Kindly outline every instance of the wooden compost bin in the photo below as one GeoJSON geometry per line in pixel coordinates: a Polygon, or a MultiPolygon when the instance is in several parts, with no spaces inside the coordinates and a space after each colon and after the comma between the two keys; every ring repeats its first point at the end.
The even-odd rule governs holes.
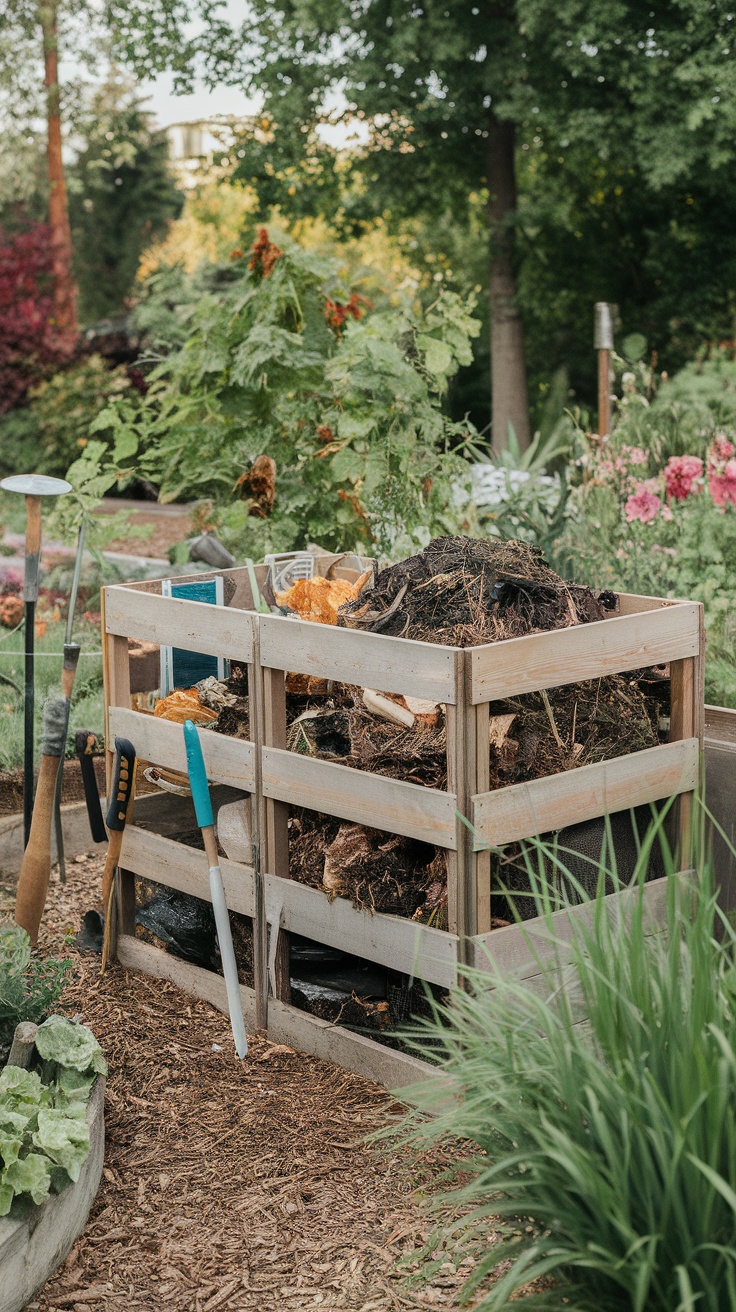
{"type": "MultiPolygon", "coordinates": [[[[128,638],[164,644],[238,660],[248,666],[251,742],[204,732],[201,736],[209,779],[253,795],[254,832],[260,847],[261,871],[238,861],[221,861],[229,907],[254,919],[255,989],[241,989],[248,1025],[264,1023],[268,966],[274,986],[267,1004],[269,1035],[395,1088],[412,1082],[427,1070],[423,1063],[374,1041],[290,1006],[286,936],[290,931],[445,988],[454,982],[458,960],[488,965],[488,952],[504,968],[538,971],[529,937],[542,930],[537,922],[491,931],[489,848],[679,795],[679,827],[687,834],[692,794],[699,782],[703,724],[703,651],[702,606],[622,594],[618,611],[600,622],[465,649],[455,648],[255,613],[247,569],[224,570],[225,605],[219,608],[160,596],[160,583],[107,587],[102,594],[108,749],[117,733],[132,739],[140,759],[176,770],[185,769],[182,727],[131,709],[128,638]],[[489,791],[489,705],[490,701],[665,663],[670,664],[672,708],[669,743],[527,783],[489,791]],[[430,699],[446,707],[448,784],[442,791],[294,753],[286,750],[286,672],[430,699]],[[437,845],[447,853],[449,930],[443,931],[398,916],[367,912],[290,878],[287,822],[289,804],[437,845]],[[270,962],[265,961],[266,920],[270,927],[270,962]]],[[[126,827],[118,886],[118,956],[121,963],[170,980],[226,1011],[224,980],[135,939],[134,875],[138,875],[209,900],[208,868],[201,853],[135,824],[126,827]]],[[[662,921],[662,880],[645,888],[654,921],[662,921]]]]}

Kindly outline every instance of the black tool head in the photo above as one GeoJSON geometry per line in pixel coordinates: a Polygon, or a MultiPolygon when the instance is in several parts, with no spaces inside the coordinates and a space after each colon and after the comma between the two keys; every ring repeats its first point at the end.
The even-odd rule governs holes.
{"type": "Polygon", "coordinates": [[[112,831],[120,831],[124,829],[129,801],[133,784],[136,760],[135,748],[129,740],[121,737],[115,737],[115,758],[109,807],[106,821],[108,829],[112,831]]]}

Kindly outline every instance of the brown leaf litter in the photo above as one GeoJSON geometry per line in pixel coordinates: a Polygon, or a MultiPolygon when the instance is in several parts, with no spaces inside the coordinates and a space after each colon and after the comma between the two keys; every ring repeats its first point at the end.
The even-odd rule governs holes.
{"type": "MultiPolygon", "coordinates": [[[[88,1225],[64,1264],[28,1306],[27,1312],[112,1312],[371,1312],[406,1312],[411,1309],[456,1308],[469,1263],[458,1253],[421,1285],[411,1285],[395,1263],[403,1258],[411,1272],[429,1227],[415,1185],[428,1194],[436,1190],[445,1159],[439,1150],[413,1165],[407,1153],[392,1146],[391,1155],[364,1140],[398,1110],[384,1090],[334,1066],[257,1036],[243,1064],[234,1059],[228,1019],[164,982],[113,966],[101,978],[98,958],[77,954],[68,939],[86,908],[97,905],[102,863],[97,856],[68,863],[69,882],[63,886],[53,877],[41,948],[70,956],[74,975],[62,1005],[93,1027],[111,1066],[106,1093],[106,1155],[103,1179],[88,1225]]],[[[2,889],[5,909],[12,900],[12,888],[2,889]]]]}

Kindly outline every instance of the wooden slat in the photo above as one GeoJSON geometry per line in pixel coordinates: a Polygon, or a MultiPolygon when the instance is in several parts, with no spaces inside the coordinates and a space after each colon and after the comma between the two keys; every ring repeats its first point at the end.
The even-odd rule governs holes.
{"type": "Polygon", "coordinates": [[[696,656],[700,648],[699,607],[698,603],[682,603],[643,613],[638,613],[546,633],[535,634],[473,648],[471,652],[471,698],[473,703],[495,700],[680,659],[696,656]]]}
{"type": "Polygon", "coordinates": [[[265,796],[379,829],[383,829],[454,850],[456,845],[455,818],[456,799],[454,794],[365,772],[338,764],[317,760],[277,748],[263,748],[263,787],[265,796]]]}
{"type": "Polygon", "coordinates": [[[244,662],[252,661],[254,613],[229,607],[214,606],[181,598],[169,598],[133,591],[121,585],[106,588],[105,620],[107,632],[224,658],[234,658],[244,662]]]}
{"type": "Polygon", "coordinates": [[[282,921],[283,927],[305,937],[447,988],[455,983],[458,939],[455,935],[399,917],[356,909],[348,900],[339,898],[330,903],[324,893],[296,881],[266,876],[267,896],[283,903],[282,921]]]}
{"type": "MultiPolygon", "coordinates": [[[[146,714],[117,707],[109,707],[109,731],[111,738],[118,734],[129,738],[135,747],[138,759],[169,769],[187,773],[187,767],[182,725],[146,714]]],[[[254,743],[202,730],[200,737],[208,780],[223,783],[244,791],[252,792],[254,787],[254,743]]]]}
{"type": "MultiPolygon", "coordinates": [[[[499,929],[476,937],[473,941],[473,963],[477,969],[526,980],[539,976],[548,962],[569,960],[568,948],[577,932],[592,925],[599,905],[596,899],[579,906],[559,910],[546,919],[541,918],[499,929]]],[[[644,926],[652,934],[667,926],[667,877],[644,884],[644,926]]],[[[602,898],[605,911],[612,925],[624,927],[639,894],[639,887],[610,894],[602,898]]]]}
{"type": "MultiPolygon", "coordinates": [[[[389,1048],[363,1036],[310,1015],[276,999],[270,999],[268,1036],[273,1040],[334,1063],[390,1090],[416,1085],[430,1077],[435,1085],[440,1077],[434,1068],[414,1057],[389,1048]]],[[[193,965],[128,935],[119,937],[116,956],[123,967],[171,982],[185,993],[204,1000],[223,1014],[228,1015],[227,995],[224,981],[220,975],[193,965]]],[[[240,992],[247,1029],[252,1033],[255,1023],[255,995],[252,989],[241,985],[240,992]]]]}
{"type": "Polygon", "coordinates": [[[386,692],[402,693],[450,704],[455,704],[454,648],[273,616],[260,615],[258,620],[261,637],[261,659],[264,666],[341,681],[386,692]]]}
{"type": "MultiPolygon", "coordinates": [[[[126,826],[123,841],[121,862],[127,870],[139,876],[201,899],[211,902],[208,867],[204,852],[140,828],[133,824],[126,826]]],[[[227,905],[231,911],[252,917],[254,912],[253,868],[247,865],[231,861],[223,857],[220,862],[227,905]]]]}
{"type": "Polygon", "coordinates": [[[652,748],[613,760],[598,763],[473,797],[473,819],[478,849],[485,844],[501,845],[552,831],[606,814],[642,805],[694,789],[698,781],[700,745],[697,739],[689,739],[652,748]]]}
{"type": "Polygon", "coordinates": [[[618,593],[618,614],[622,616],[654,611],[675,605],[687,604],[687,599],[667,599],[638,594],[618,593]]]}
{"type": "Polygon", "coordinates": [[[719,744],[736,744],[736,709],[717,707],[706,705],[704,709],[704,735],[707,742],[714,745],[719,744]]]}

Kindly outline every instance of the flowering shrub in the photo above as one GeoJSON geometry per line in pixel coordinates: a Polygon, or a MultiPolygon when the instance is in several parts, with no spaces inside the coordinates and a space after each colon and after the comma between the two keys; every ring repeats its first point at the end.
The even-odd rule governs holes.
{"type": "Polygon", "coordinates": [[[591,438],[578,465],[581,479],[568,498],[566,526],[556,545],[564,571],[599,587],[609,586],[627,591],[700,600],[705,606],[708,647],[705,694],[710,702],[736,706],[736,669],[733,656],[736,640],[736,446],[723,431],[713,435],[703,457],[687,453],[670,457],[658,467],[656,455],[618,441],[615,427],[610,441],[591,438]]]}

